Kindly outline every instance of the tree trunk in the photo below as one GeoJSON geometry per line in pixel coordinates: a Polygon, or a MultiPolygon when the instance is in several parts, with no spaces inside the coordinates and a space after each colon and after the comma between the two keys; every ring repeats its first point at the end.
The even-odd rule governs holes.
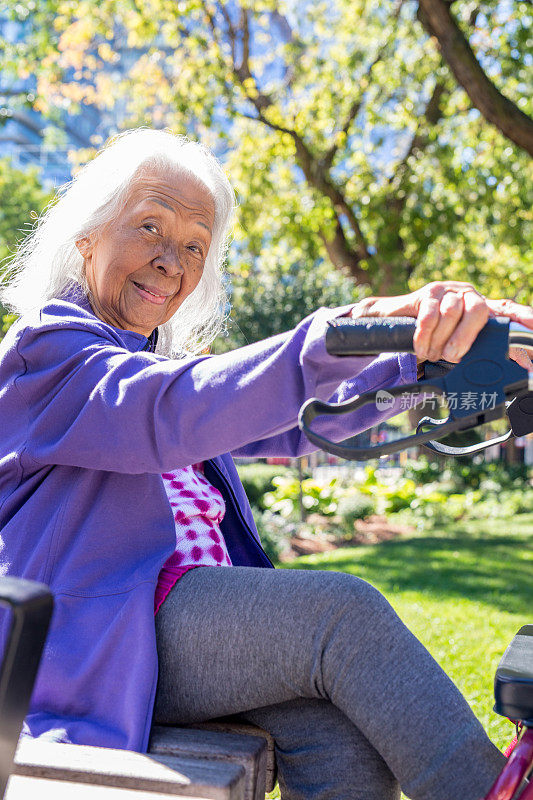
{"type": "Polygon", "coordinates": [[[319,233],[326,249],[328,256],[334,267],[342,272],[349,273],[358,284],[370,284],[371,280],[369,273],[364,270],[360,265],[361,259],[360,255],[351,249],[345,237],[340,221],[337,220],[336,231],[333,238],[327,238],[323,232],[319,233]]]}
{"type": "Polygon", "coordinates": [[[449,4],[444,0],[419,0],[419,19],[430,34],[436,38],[443,58],[447,62],[459,84],[464,88],[473,104],[489,122],[493,124],[508,138],[531,155],[533,155],[533,121],[510,100],[502,94],[487,76],[478,62],[468,42],[450,11],[449,4]]]}

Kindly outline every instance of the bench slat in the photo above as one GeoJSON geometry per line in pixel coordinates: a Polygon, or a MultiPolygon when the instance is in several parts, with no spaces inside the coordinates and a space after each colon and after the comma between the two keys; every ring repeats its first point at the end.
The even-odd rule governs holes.
{"type": "Polygon", "coordinates": [[[167,794],[180,797],[200,797],[209,800],[244,800],[244,768],[238,764],[179,758],[167,755],[149,755],[123,750],[27,740],[20,741],[13,771],[15,775],[49,779],[167,794]]]}
{"type": "MultiPolygon", "coordinates": [[[[12,775],[9,780],[4,800],[174,800],[176,794],[146,792],[129,789],[61,781],[23,776],[12,775]]],[[[189,796],[187,800],[210,800],[204,796],[189,796]]]]}
{"type": "Polygon", "coordinates": [[[266,787],[267,747],[263,737],[244,735],[233,732],[223,732],[212,730],[198,730],[192,727],[172,726],[153,726],[149,748],[149,753],[170,755],[185,758],[189,757],[202,758],[240,764],[245,770],[244,800],[264,800],[266,787]]]}
{"type": "Polygon", "coordinates": [[[212,720],[200,723],[193,723],[187,726],[196,729],[206,731],[208,730],[259,737],[265,740],[267,747],[266,778],[266,792],[270,792],[274,789],[277,779],[277,768],[275,754],[275,744],[274,739],[269,732],[255,725],[249,723],[233,721],[231,717],[225,718],[221,717],[216,720],[212,720]]]}

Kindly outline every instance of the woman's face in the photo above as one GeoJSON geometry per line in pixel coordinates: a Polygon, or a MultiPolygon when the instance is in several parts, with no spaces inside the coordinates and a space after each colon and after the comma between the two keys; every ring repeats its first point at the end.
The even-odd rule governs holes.
{"type": "Polygon", "coordinates": [[[169,320],[184,300],[197,286],[201,278],[212,235],[215,213],[214,201],[210,192],[189,177],[154,172],[138,178],[117,218],[93,239],[88,237],[76,243],[85,260],[85,272],[90,291],[89,298],[94,311],[99,318],[116,327],[149,336],[156,327],[169,320]]]}

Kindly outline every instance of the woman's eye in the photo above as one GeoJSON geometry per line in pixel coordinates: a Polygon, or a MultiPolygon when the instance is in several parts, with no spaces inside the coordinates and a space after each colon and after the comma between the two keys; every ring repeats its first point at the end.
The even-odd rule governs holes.
{"type": "Polygon", "coordinates": [[[200,255],[203,255],[203,251],[199,246],[195,245],[191,245],[187,248],[190,250],[200,255]]]}
{"type": "Polygon", "coordinates": [[[158,233],[158,229],[156,225],[152,223],[146,223],[142,226],[147,230],[149,230],[149,231],[154,233],[158,233]]]}

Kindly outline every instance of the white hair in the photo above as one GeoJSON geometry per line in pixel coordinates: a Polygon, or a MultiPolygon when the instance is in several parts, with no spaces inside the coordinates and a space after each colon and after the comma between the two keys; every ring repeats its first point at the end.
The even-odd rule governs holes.
{"type": "Polygon", "coordinates": [[[214,199],[215,213],[213,233],[201,280],[196,288],[183,302],[170,320],[160,327],[157,352],[170,356],[198,353],[211,343],[222,327],[225,310],[225,293],[223,285],[223,266],[229,242],[228,234],[235,206],[235,195],[219,162],[205,146],[167,131],[142,128],[120,134],[112,140],[59,191],[30,234],[22,243],[10,263],[0,291],[0,299],[5,307],[20,315],[38,308],[52,298],[61,298],[72,292],[88,296],[88,287],[84,272],[84,260],[75,243],[84,237],[96,234],[116,218],[127,197],[135,177],[147,168],[191,176],[210,191],[214,199]]]}

